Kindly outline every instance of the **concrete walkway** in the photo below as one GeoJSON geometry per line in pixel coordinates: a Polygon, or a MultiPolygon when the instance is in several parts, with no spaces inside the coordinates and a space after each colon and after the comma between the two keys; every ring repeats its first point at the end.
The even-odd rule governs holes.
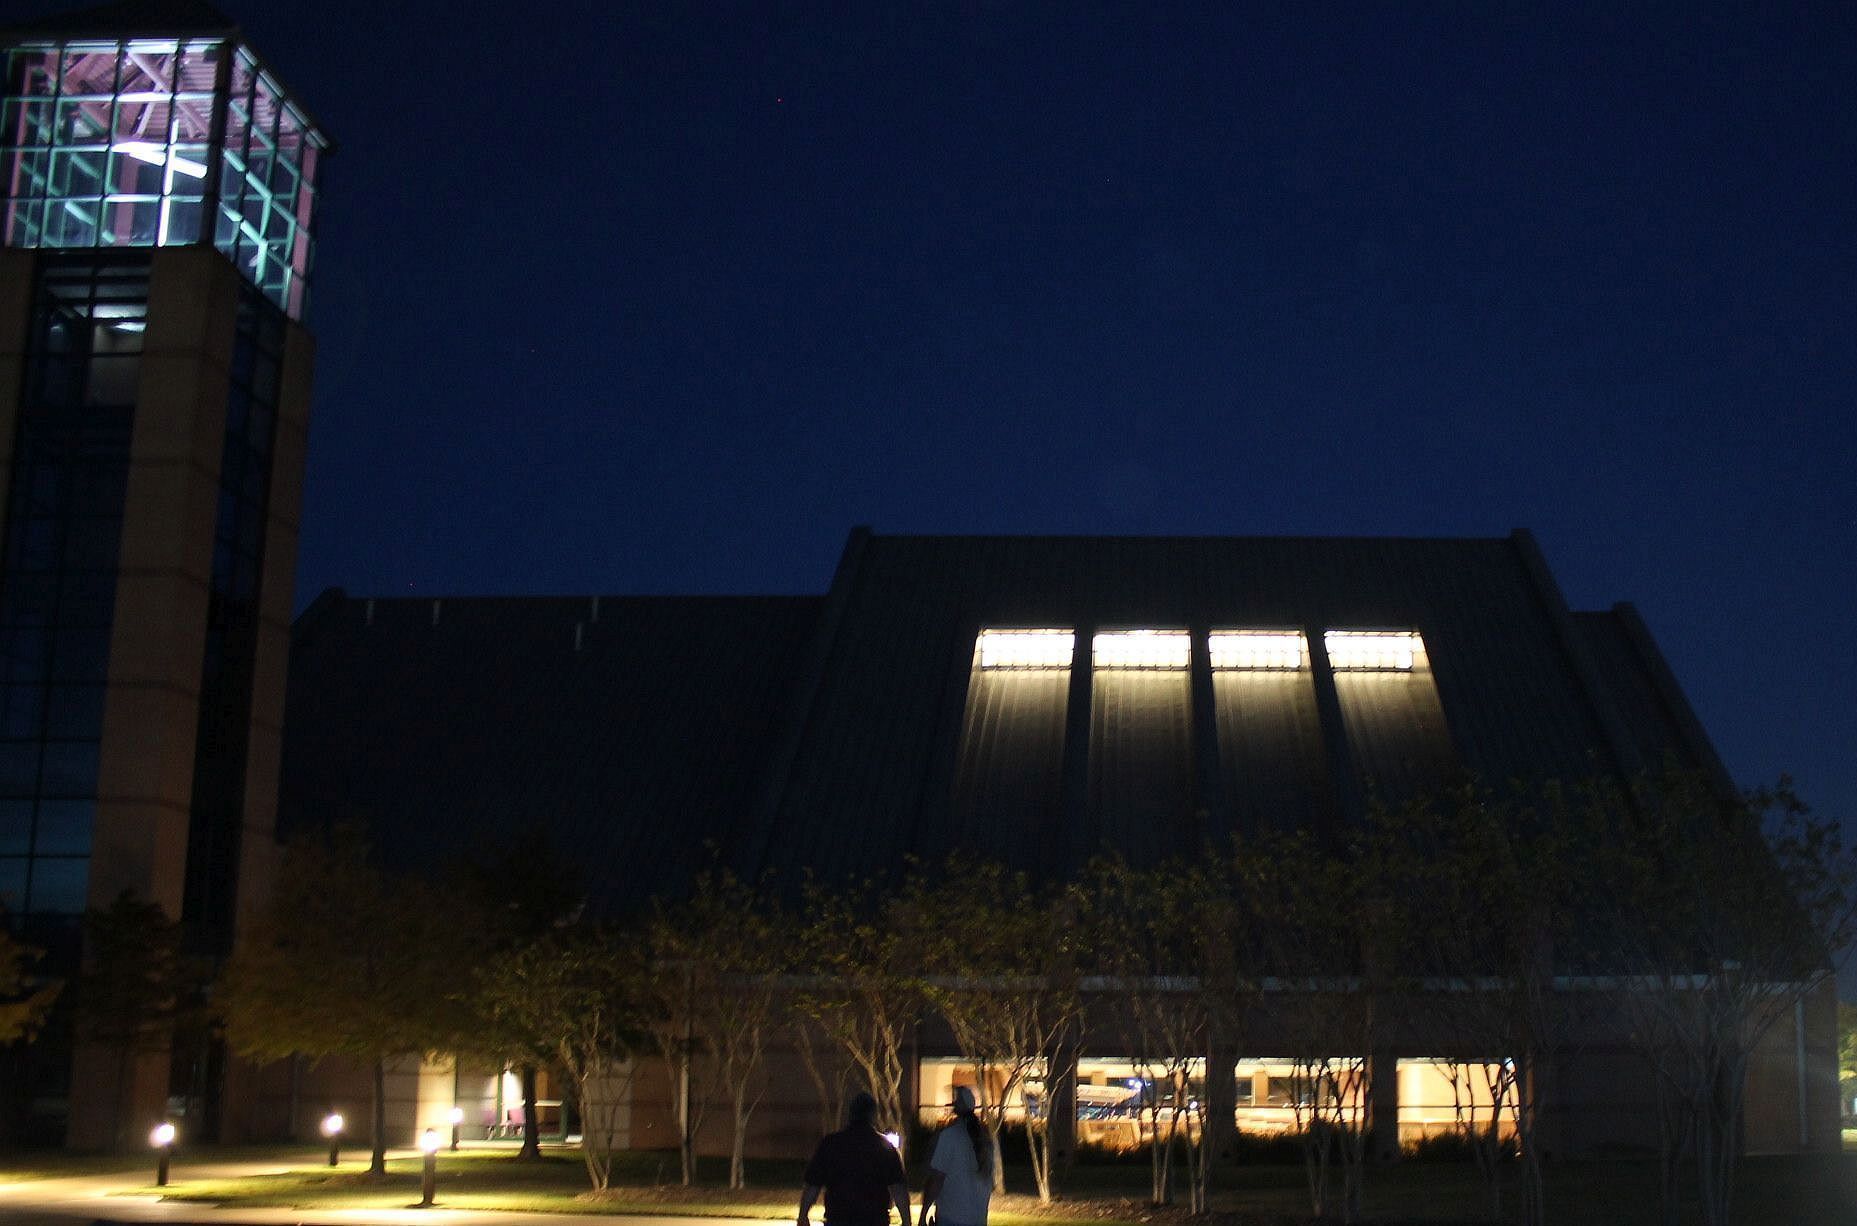
{"type": "MultiPolygon", "coordinates": [[[[394,1226],[595,1226],[775,1226],[763,1219],[647,1215],[561,1214],[447,1208],[441,1203],[431,1208],[363,1209],[218,1208],[199,1202],[173,1202],[134,1192],[152,1182],[152,1160],[147,1169],[110,1174],[74,1176],[0,1184],[0,1226],[73,1226],[73,1222],[204,1223],[214,1226],[361,1226],[372,1223],[394,1226]]],[[[172,1170],[173,1183],[277,1174],[302,1167],[300,1162],[270,1161],[188,1163],[177,1154],[172,1170]]],[[[389,1150],[388,1159],[419,1158],[417,1149],[389,1150]]],[[[777,1226],[791,1226],[793,1217],[781,1217],[777,1226]]]]}

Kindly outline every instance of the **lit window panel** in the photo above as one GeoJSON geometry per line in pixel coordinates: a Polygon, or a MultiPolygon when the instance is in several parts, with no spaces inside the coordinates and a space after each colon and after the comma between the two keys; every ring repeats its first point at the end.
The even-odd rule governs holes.
{"type": "Polygon", "coordinates": [[[1093,664],[1100,669],[1186,670],[1190,664],[1190,640],[1185,630],[1156,630],[1144,629],[1098,633],[1093,640],[1093,664]]]}
{"type": "Polygon", "coordinates": [[[1424,647],[1419,633],[1402,631],[1327,631],[1323,637],[1331,668],[1337,671],[1409,671],[1424,659],[1424,647]]]}
{"type": "Polygon", "coordinates": [[[1027,630],[983,630],[978,637],[977,647],[980,668],[985,669],[1035,669],[1068,668],[1072,662],[1075,645],[1075,632],[1067,629],[1031,629],[1027,630]]]}
{"type": "Polygon", "coordinates": [[[1307,658],[1306,643],[1303,634],[1271,631],[1219,631],[1209,635],[1209,653],[1211,668],[1216,671],[1297,670],[1305,667],[1307,658]]]}

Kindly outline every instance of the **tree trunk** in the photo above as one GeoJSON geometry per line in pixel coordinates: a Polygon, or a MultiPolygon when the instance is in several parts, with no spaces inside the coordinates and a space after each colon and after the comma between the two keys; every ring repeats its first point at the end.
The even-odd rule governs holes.
{"type": "Polygon", "coordinates": [[[117,1152],[124,1152],[127,1147],[126,1117],[128,1113],[128,1071],[129,1051],[127,1043],[118,1046],[115,1094],[115,1107],[112,1124],[112,1148],[117,1152]]]}
{"type": "Polygon", "coordinates": [[[681,1044],[675,1072],[675,1111],[678,1128],[681,1183],[685,1188],[695,1184],[695,1165],[692,1090],[692,1059],[691,1046],[693,1041],[686,1028],[686,1035],[681,1044]]]}
{"type": "Polygon", "coordinates": [[[1027,1132],[1028,1148],[1039,1199],[1041,1205],[1050,1205],[1053,1200],[1051,1142],[1048,1118],[1042,1125],[1027,1117],[1027,1132]]]}
{"type": "Polygon", "coordinates": [[[377,1056],[373,1062],[372,1077],[372,1102],[371,1106],[372,1146],[369,1171],[370,1175],[385,1175],[386,1126],[384,1057],[377,1056]]]}
{"type": "Polygon", "coordinates": [[[728,1186],[732,1189],[745,1188],[745,1142],[750,1112],[746,1105],[747,1079],[742,1077],[736,1084],[733,1100],[733,1129],[728,1186]]]}
{"type": "Polygon", "coordinates": [[[539,1121],[537,1117],[538,1069],[532,1061],[520,1066],[520,1078],[523,1118],[523,1141],[517,1158],[527,1160],[540,1160],[539,1141],[539,1121]]]}

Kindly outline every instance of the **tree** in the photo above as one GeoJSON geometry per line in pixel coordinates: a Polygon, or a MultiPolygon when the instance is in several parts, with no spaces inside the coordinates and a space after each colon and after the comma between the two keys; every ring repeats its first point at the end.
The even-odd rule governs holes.
{"type": "Polygon", "coordinates": [[[644,1019],[645,1029],[665,1071],[674,1124],[677,1128],[681,1183],[687,1188],[695,1183],[695,1140],[709,1103],[708,1066],[701,1060],[718,1037],[708,1024],[711,1016],[702,997],[715,989],[717,974],[696,933],[683,931],[684,916],[673,921],[661,908],[654,916],[647,938],[650,957],[644,982],[649,1007],[644,1019]]]}
{"type": "MultiPolygon", "coordinates": [[[[531,944],[548,932],[572,921],[585,905],[578,869],[561,856],[543,826],[525,826],[508,837],[466,858],[460,866],[461,894],[471,900],[482,936],[481,956],[494,961],[531,944]]],[[[491,1061],[511,1065],[517,1070],[522,1100],[522,1142],[518,1160],[540,1160],[540,1126],[537,1107],[539,1067],[552,1059],[552,1049],[545,1039],[501,1026],[481,1009],[471,983],[456,998],[461,1008],[472,1016],[468,1039],[469,1050],[491,1061]]]]}
{"type": "Polygon", "coordinates": [[[553,930],[529,945],[482,968],[477,981],[483,1008],[498,1026],[527,1037],[537,1051],[545,1050],[568,1074],[580,1113],[583,1159],[594,1192],[604,1191],[610,1184],[613,1158],[646,1023],[646,967],[639,940],[604,926],[583,922],[553,930]]]}
{"type": "MultiPolygon", "coordinates": [[[[946,888],[920,890],[912,904],[923,912],[918,927],[924,934],[925,993],[949,1023],[957,1046],[978,1072],[979,1117],[993,1140],[995,1191],[1004,1187],[999,1141],[1010,1099],[1045,1069],[1057,1051],[1075,1038],[1083,1015],[1077,960],[1076,899],[1069,890],[1034,890],[1024,876],[991,863],[975,864],[956,859],[943,872],[946,888]]],[[[1025,1121],[1031,1162],[1041,1203],[1050,1203],[1054,1194],[1048,1091],[1044,1111],[1026,1110],[1025,1121]]]]}
{"type": "Polygon", "coordinates": [[[347,1055],[372,1067],[372,1174],[385,1173],[385,1066],[392,1059],[457,1048],[466,1022],[452,996],[458,966],[468,963],[474,936],[459,909],[424,882],[388,874],[374,860],[363,832],[346,827],[296,841],[287,848],[270,912],[236,947],[216,991],[232,1049],[256,1060],[347,1055]]]}
{"type": "Polygon", "coordinates": [[[1839,1036],[1839,1069],[1841,1102],[1839,1111],[1844,1114],[1844,1108],[1857,1094],[1857,1004],[1840,1002],[1838,1008],[1839,1036]]]}
{"type": "Polygon", "coordinates": [[[1341,1179],[1339,1210],[1344,1221],[1355,1221],[1360,1213],[1376,1052],[1381,1049],[1386,1022],[1381,1006],[1390,986],[1385,980],[1385,960],[1371,955],[1364,939],[1382,940],[1400,921],[1386,899],[1375,895],[1357,847],[1335,848],[1301,832],[1273,835],[1241,847],[1234,861],[1257,944],[1257,970],[1265,979],[1267,1005],[1283,1032],[1291,1036],[1292,1086],[1313,1213],[1323,1217],[1331,1208],[1331,1165],[1338,1163],[1341,1179]]]}
{"type": "Polygon", "coordinates": [[[202,992],[211,974],[200,961],[183,955],[181,925],[168,917],[160,905],[124,891],[106,908],[89,910],[84,917],[85,962],[73,985],[73,999],[82,1036],[115,1055],[116,1102],[113,1143],[120,1150],[129,1140],[126,1130],[130,1065],[138,1056],[169,1051],[177,1030],[204,1019],[202,992]]]}
{"type": "MultiPolygon", "coordinates": [[[[726,1096],[731,1109],[732,1134],[729,1187],[744,1188],[747,1127],[765,1089],[761,1076],[767,1039],[782,1010],[786,992],[781,978],[791,945],[789,927],[768,892],[754,890],[723,868],[699,874],[692,896],[678,905],[659,908],[653,924],[654,981],[676,995],[659,1017],[673,1017],[680,1008],[688,1019],[690,1042],[680,1044],[675,1026],[659,1030],[661,1052],[666,1038],[672,1039],[672,1054],[693,1059],[697,1042],[712,1056],[714,1082],[726,1096]]],[[[687,1106],[697,1088],[686,1061],[672,1089],[679,1096],[684,1182],[693,1180],[696,1121],[687,1106]]]]}
{"type": "Polygon", "coordinates": [[[797,1003],[854,1065],[878,1104],[879,1126],[897,1134],[906,1147],[909,1130],[903,1107],[907,1044],[925,1004],[920,960],[923,938],[918,928],[918,914],[878,883],[869,881],[837,891],[809,881],[805,888],[803,972],[797,1003]]]}
{"type": "MultiPolygon", "coordinates": [[[[1467,782],[1399,809],[1378,809],[1371,818],[1366,854],[1386,897],[1423,901],[1401,909],[1398,948],[1387,952],[1419,990],[1410,996],[1424,1023],[1444,1022],[1461,1059],[1448,1066],[1458,1122],[1485,1179],[1492,1217],[1502,1217],[1502,1168],[1508,1153],[1505,1124],[1513,1124],[1522,1162],[1522,1220],[1537,1226],[1545,1217],[1538,1134],[1546,1067],[1566,1030],[1566,1001],[1554,989],[1554,954],[1573,940],[1577,855],[1566,822],[1547,820],[1532,806],[1504,802],[1467,782]]],[[[1415,1041],[1436,1043],[1434,1035],[1421,1033],[1415,1041]]]]}
{"type": "Polygon", "coordinates": [[[1210,1068],[1215,1042],[1227,1020],[1226,1004],[1215,991],[1221,980],[1207,954],[1223,946],[1231,927],[1219,883],[1204,864],[1170,863],[1147,871],[1134,868],[1118,858],[1105,858],[1090,866],[1085,892],[1096,908],[1089,928],[1103,987],[1110,993],[1134,1059],[1139,1106],[1150,1142],[1152,1204],[1158,1207],[1172,1202],[1173,1155],[1183,1144],[1189,1164],[1189,1195],[1193,1213],[1205,1213],[1211,1162],[1204,1070],[1210,1068]]]}
{"type": "Polygon", "coordinates": [[[0,913],[0,1046],[31,1039],[42,1025],[63,987],[62,981],[46,981],[33,976],[29,969],[40,956],[40,950],[15,940],[8,929],[4,913],[0,913]]]}
{"type": "MultiPolygon", "coordinates": [[[[1625,790],[1597,785],[1588,792],[1586,813],[1600,850],[1592,899],[1615,998],[1631,1025],[1632,1041],[1653,1072],[1664,1117],[1664,1168],[1672,1173],[1684,1142],[1694,1157],[1702,1217],[1711,1226],[1725,1226],[1729,1218],[1749,1055],[1767,1032],[1833,977],[1833,957],[1853,936],[1853,905],[1857,900],[1857,862],[1842,844],[1838,824],[1813,817],[1785,783],[1731,800],[1699,774],[1670,770],[1625,790]]],[[[1666,1217],[1674,1213],[1674,1188],[1666,1178],[1666,1217]]]]}
{"type": "Polygon", "coordinates": [[[1838,1009],[1839,1033],[1839,1061],[1840,1079],[1857,1079],[1857,1004],[1840,1002],[1838,1009]]]}

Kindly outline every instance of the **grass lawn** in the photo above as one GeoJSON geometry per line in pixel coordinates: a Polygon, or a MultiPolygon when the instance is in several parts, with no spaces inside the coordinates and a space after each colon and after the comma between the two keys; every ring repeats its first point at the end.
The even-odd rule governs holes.
{"type": "MultiPolygon", "coordinates": [[[[705,1161],[699,1173],[705,1186],[687,1190],[677,1186],[674,1155],[627,1153],[615,1165],[615,1187],[602,1200],[587,1200],[585,1170],[573,1151],[555,1150],[541,1163],[516,1162],[505,1150],[440,1154],[437,1199],[443,1207],[576,1213],[650,1213],[789,1220],[797,1204],[799,1162],[751,1162],[749,1189],[735,1193],[722,1188],[724,1165],[705,1161]]],[[[349,1154],[334,1172],[300,1149],[299,1164],[280,1174],[233,1180],[191,1179],[178,1157],[168,1199],[243,1207],[379,1209],[410,1206],[420,1199],[419,1159],[394,1160],[385,1178],[368,1177],[365,1153],[349,1154]]],[[[1857,1155],[1750,1158],[1743,1163],[1735,1217],[1749,1226],[1848,1219],[1857,1207],[1857,1155]]],[[[1112,1222],[1174,1223],[1186,1217],[1179,1209],[1155,1211],[1146,1204],[1147,1170],[1140,1166],[1080,1166],[1068,1174],[1061,1203],[1039,1207],[1023,1167],[1010,1170],[1008,1195],[996,1202],[991,1218],[999,1226],[1066,1226],[1112,1222]]],[[[1409,1162],[1368,1172],[1366,1205],[1369,1218],[1384,1223],[1450,1223],[1488,1220],[1484,1188],[1473,1166],[1452,1163],[1409,1162]]],[[[1549,1215],[1557,1221],[1654,1225],[1659,1220],[1654,1167],[1644,1161],[1569,1162],[1550,1169],[1549,1215]]],[[[1222,1172],[1212,1208],[1227,1224],[1307,1220],[1307,1196],[1300,1166],[1239,1165],[1222,1172]]]]}
{"type": "MultiPolygon", "coordinates": [[[[151,1151],[139,1150],[127,1153],[70,1153],[56,1149],[27,1149],[14,1151],[0,1151],[0,1185],[62,1178],[130,1173],[146,1170],[152,1174],[155,1160],[151,1151]]],[[[214,1148],[191,1152],[184,1148],[177,1152],[176,1163],[202,1160],[298,1162],[304,1160],[304,1148],[300,1146],[255,1145],[221,1150],[214,1148]]]]}

